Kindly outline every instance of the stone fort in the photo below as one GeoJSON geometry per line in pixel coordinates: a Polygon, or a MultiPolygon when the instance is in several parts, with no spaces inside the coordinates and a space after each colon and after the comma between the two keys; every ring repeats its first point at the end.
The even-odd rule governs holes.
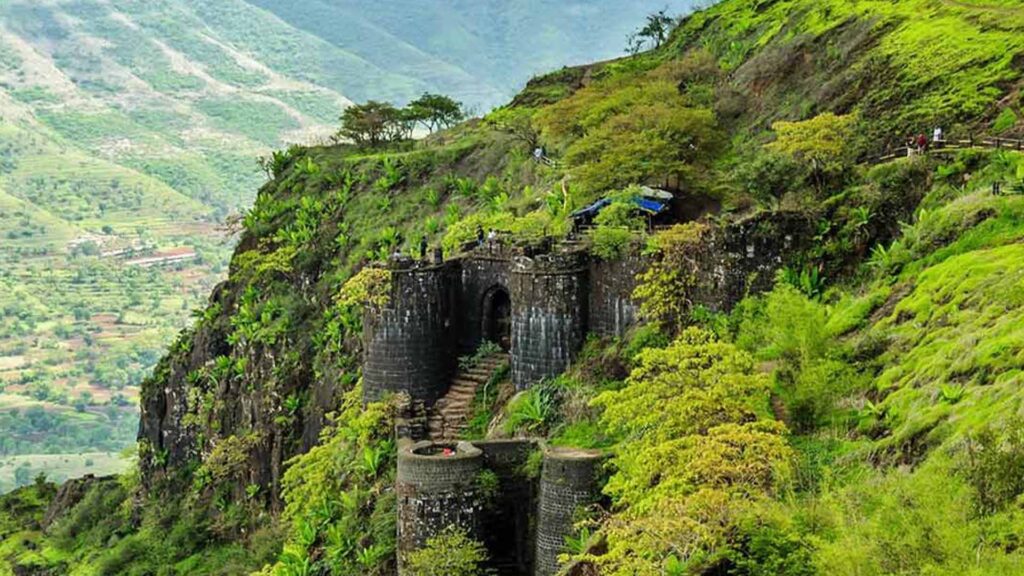
{"type": "Polygon", "coordinates": [[[405,393],[429,406],[446,393],[459,356],[476,350],[485,339],[502,345],[510,357],[512,379],[518,390],[567,370],[588,333],[619,336],[636,320],[636,306],[631,297],[640,263],[639,256],[610,261],[591,258],[582,249],[554,250],[534,255],[529,250],[488,242],[448,262],[432,262],[392,259],[388,265],[392,274],[392,291],[388,308],[370,311],[364,321],[364,394],[367,401],[377,400],[388,393],[405,393]]]}
{"type": "MultiPolygon", "coordinates": [[[[559,570],[558,556],[565,551],[565,538],[574,535],[574,517],[579,508],[601,501],[602,453],[546,447],[540,440],[520,439],[464,442],[429,436],[412,406],[428,410],[448,392],[461,355],[473,352],[485,339],[499,344],[508,354],[512,380],[519,391],[569,369],[588,335],[621,336],[637,321],[638,304],[631,298],[646,261],[639,252],[613,260],[596,259],[577,243],[528,249],[487,241],[450,260],[415,261],[396,257],[386,264],[391,273],[391,294],[386,307],[367,310],[364,320],[363,400],[374,401],[395,393],[409,400],[397,425],[399,444],[397,485],[399,574],[403,574],[408,555],[450,526],[458,526],[486,545],[493,570],[505,576],[551,576],[559,570]],[[484,471],[498,477],[498,493],[488,498],[477,479],[484,471]],[[523,472],[531,454],[540,451],[540,474],[533,478],[523,472]]],[[[813,224],[800,216],[777,212],[714,228],[694,257],[698,270],[690,299],[714,310],[726,309],[747,294],[770,289],[787,255],[806,247],[813,235],[813,224]]]]}

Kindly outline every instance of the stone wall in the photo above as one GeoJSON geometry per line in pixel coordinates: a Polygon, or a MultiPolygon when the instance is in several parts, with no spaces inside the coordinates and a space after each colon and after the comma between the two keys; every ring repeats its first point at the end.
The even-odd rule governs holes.
{"type": "Polygon", "coordinates": [[[431,405],[446,392],[454,366],[452,359],[456,353],[452,325],[457,283],[457,268],[451,264],[427,265],[405,261],[392,261],[390,265],[392,276],[392,291],[387,308],[368,311],[364,319],[364,336],[365,357],[363,367],[364,399],[368,401],[378,400],[386,393],[406,392],[414,399],[431,405]]]}
{"type": "Polygon", "coordinates": [[[477,480],[484,463],[483,452],[470,444],[462,442],[453,446],[438,445],[431,442],[421,442],[399,449],[396,491],[398,502],[398,538],[397,543],[399,574],[404,574],[409,553],[423,547],[429,539],[452,527],[464,529],[474,539],[482,539],[481,523],[483,514],[483,502],[479,493],[477,480]],[[455,454],[447,457],[440,452],[446,447],[453,449],[455,454]]]}
{"type": "MultiPolygon", "coordinates": [[[[594,258],[582,251],[531,253],[496,242],[488,242],[447,263],[434,265],[404,261],[392,262],[392,296],[390,305],[382,310],[369,310],[365,320],[364,398],[370,402],[389,392],[404,392],[429,407],[446,392],[459,356],[473,352],[482,342],[485,308],[489,295],[500,289],[511,299],[511,361],[513,382],[520,391],[541,380],[565,372],[581,348],[588,332],[611,337],[623,336],[637,320],[638,308],[632,297],[639,275],[646,267],[645,258],[636,253],[611,262],[594,258]]],[[[769,212],[721,227],[712,227],[695,253],[697,283],[689,296],[694,303],[714,310],[726,310],[747,295],[771,289],[777,271],[793,255],[805,250],[814,237],[814,223],[795,213],[769,212]]]]}
{"type": "Polygon", "coordinates": [[[483,304],[488,293],[496,289],[502,289],[509,293],[510,262],[513,255],[491,243],[474,251],[471,256],[460,260],[459,308],[460,316],[458,324],[459,330],[458,341],[461,352],[465,354],[471,353],[477,349],[483,340],[482,328],[483,322],[483,304]]]}
{"type": "Polygon", "coordinates": [[[587,269],[583,254],[579,253],[540,255],[534,258],[518,258],[512,263],[511,282],[512,316],[512,379],[517,388],[521,390],[540,380],[560,374],[568,368],[585,340],[588,302],[587,269]]]}
{"type": "Polygon", "coordinates": [[[711,230],[699,255],[700,265],[696,275],[698,281],[691,296],[693,303],[724,312],[748,295],[769,291],[773,287],[777,271],[788,263],[791,257],[806,250],[815,237],[815,223],[800,213],[766,212],[744,220],[711,230]]]}
{"type": "Polygon", "coordinates": [[[524,475],[524,468],[531,453],[538,449],[537,442],[532,440],[492,440],[488,441],[474,441],[473,445],[483,452],[485,468],[495,473],[499,483],[499,491],[496,499],[485,506],[482,519],[483,539],[491,558],[490,567],[500,575],[525,575],[533,573],[534,516],[536,508],[537,491],[536,482],[524,475]]]}
{"type": "Polygon", "coordinates": [[[630,254],[615,260],[592,259],[589,266],[589,310],[588,331],[603,337],[622,337],[637,320],[638,306],[632,296],[637,284],[637,277],[646,267],[645,259],[638,254],[630,254]]]}
{"type": "Polygon", "coordinates": [[[537,527],[534,576],[552,576],[559,571],[558,555],[564,552],[566,536],[575,535],[574,524],[575,514],[578,509],[594,503],[600,495],[600,468],[603,456],[600,452],[555,448],[545,451],[541,478],[537,527]]]}

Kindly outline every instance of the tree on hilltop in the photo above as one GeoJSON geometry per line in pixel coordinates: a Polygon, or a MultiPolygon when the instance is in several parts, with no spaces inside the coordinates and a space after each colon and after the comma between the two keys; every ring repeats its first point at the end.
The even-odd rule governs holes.
{"type": "Polygon", "coordinates": [[[676,24],[676,19],[666,14],[668,10],[664,9],[647,16],[645,25],[630,35],[628,39],[627,51],[632,54],[637,54],[646,47],[657,49],[665,42],[676,24]]]}
{"type": "Polygon", "coordinates": [[[341,117],[342,126],[338,135],[362,146],[376,147],[395,140],[404,135],[402,111],[390,104],[371,100],[363,104],[355,105],[345,109],[341,117]]]}
{"type": "Polygon", "coordinates": [[[461,103],[445,95],[425,93],[415,101],[409,103],[407,110],[411,118],[420,123],[432,133],[439,129],[449,128],[466,118],[461,103]]]}

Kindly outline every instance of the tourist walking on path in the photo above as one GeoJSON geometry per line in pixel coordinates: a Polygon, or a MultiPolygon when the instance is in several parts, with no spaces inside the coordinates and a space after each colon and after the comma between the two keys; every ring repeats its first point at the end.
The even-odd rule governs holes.
{"type": "Polygon", "coordinates": [[[483,246],[484,242],[484,231],[482,226],[478,225],[476,232],[477,242],[478,246],[483,246]]]}
{"type": "Polygon", "coordinates": [[[933,132],[933,145],[937,148],[942,148],[944,141],[944,133],[942,127],[936,127],[933,132]]]}
{"type": "Polygon", "coordinates": [[[420,260],[425,260],[427,255],[428,243],[426,235],[421,237],[419,248],[420,260]]]}
{"type": "Polygon", "coordinates": [[[917,142],[918,152],[922,154],[926,152],[928,147],[928,141],[924,133],[920,133],[917,138],[917,142]]]}

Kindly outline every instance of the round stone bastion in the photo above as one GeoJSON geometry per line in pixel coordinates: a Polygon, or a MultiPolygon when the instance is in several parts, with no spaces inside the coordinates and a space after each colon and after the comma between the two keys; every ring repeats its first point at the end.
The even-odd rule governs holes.
{"type": "Polygon", "coordinates": [[[398,511],[398,548],[399,574],[403,573],[408,554],[423,547],[429,539],[440,534],[451,526],[465,530],[470,537],[480,540],[483,501],[478,488],[478,477],[484,466],[483,452],[468,442],[440,443],[425,441],[400,449],[398,456],[397,485],[398,511]]]}

